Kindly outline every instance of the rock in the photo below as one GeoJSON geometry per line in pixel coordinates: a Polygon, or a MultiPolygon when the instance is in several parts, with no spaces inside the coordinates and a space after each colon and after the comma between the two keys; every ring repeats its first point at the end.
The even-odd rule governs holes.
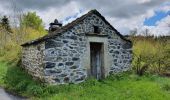
{"type": "Polygon", "coordinates": [[[114,62],[117,62],[117,59],[114,59],[114,62]]]}
{"type": "Polygon", "coordinates": [[[68,47],[71,49],[73,49],[73,47],[71,46],[68,47]]]}
{"type": "Polygon", "coordinates": [[[64,47],[63,50],[67,51],[68,50],[67,47],[64,47]]]}
{"type": "Polygon", "coordinates": [[[67,53],[63,53],[62,56],[68,56],[68,54],[67,53]]]}
{"type": "Polygon", "coordinates": [[[64,64],[63,63],[59,63],[58,66],[63,66],[64,64]]]}
{"type": "Polygon", "coordinates": [[[113,53],[113,50],[108,51],[111,53],[113,53]]]}
{"type": "Polygon", "coordinates": [[[112,56],[115,57],[117,55],[113,54],[112,56]]]}
{"type": "Polygon", "coordinates": [[[70,79],[68,78],[70,77],[65,77],[64,80],[65,83],[68,83],[70,79]]]}
{"type": "Polygon", "coordinates": [[[62,61],[62,57],[57,57],[56,60],[56,62],[58,62],[62,61]]]}
{"type": "Polygon", "coordinates": [[[57,47],[62,47],[63,45],[63,43],[61,42],[54,42],[53,39],[48,39],[50,40],[46,40],[45,45],[45,49],[57,47]]]}
{"type": "Polygon", "coordinates": [[[57,71],[55,70],[47,70],[52,74],[57,73],[57,71]]]}
{"type": "Polygon", "coordinates": [[[70,69],[77,69],[79,67],[77,66],[71,66],[70,69]]]}
{"type": "Polygon", "coordinates": [[[60,80],[57,78],[53,79],[56,81],[54,82],[60,83],[60,80]]]}
{"type": "Polygon", "coordinates": [[[52,75],[56,73],[61,73],[63,71],[59,70],[54,69],[56,70],[52,69],[50,70],[45,70],[45,75],[50,76],[48,75],[52,75]]]}
{"type": "Polygon", "coordinates": [[[119,54],[121,52],[117,51],[114,51],[115,54],[119,54]]]}
{"type": "Polygon", "coordinates": [[[84,75],[84,73],[80,71],[75,72],[80,75],[84,75]]]}
{"type": "Polygon", "coordinates": [[[74,81],[78,81],[76,82],[80,81],[83,81],[85,79],[85,75],[84,75],[79,78],[74,81]]]}
{"type": "Polygon", "coordinates": [[[45,67],[47,68],[51,68],[55,67],[55,63],[47,62],[45,67]]]}
{"type": "Polygon", "coordinates": [[[67,40],[63,40],[63,43],[68,43],[68,41],[67,40]]]}
{"type": "Polygon", "coordinates": [[[77,46],[78,45],[74,43],[70,44],[73,46],[77,46]]]}
{"type": "Polygon", "coordinates": [[[132,43],[126,42],[128,43],[123,44],[122,47],[124,49],[128,49],[132,48],[132,43]]]}
{"type": "Polygon", "coordinates": [[[77,40],[77,36],[71,35],[73,36],[70,36],[71,39],[76,40],[77,40]]]}
{"type": "Polygon", "coordinates": [[[126,63],[127,61],[128,60],[123,60],[123,63],[126,63]]]}
{"type": "Polygon", "coordinates": [[[79,38],[80,41],[82,41],[82,38],[79,38]]]}
{"type": "Polygon", "coordinates": [[[70,76],[74,76],[74,73],[70,73],[70,76]]]}
{"type": "Polygon", "coordinates": [[[55,70],[57,69],[53,70],[49,70],[50,73],[61,73],[63,71],[59,70],[55,70]]]}
{"type": "Polygon", "coordinates": [[[129,50],[129,53],[132,54],[132,50],[129,50]]]}
{"type": "Polygon", "coordinates": [[[114,46],[110,46],[110,48],[115,49],[117,48],[114,46]]]}
{"type": "Polygon", "coordinates": [[[118,63],[114,63],[115,66],[118,66],[118,63]]]}
{"type": "Polygon", "coordinates": [[[66,62],[67,60],[67,58],[65,58],[64,57],[63,62],[66,62]]]}
{"type": "Polygon", "coordinates": [[[60,77],[66,77],[68,75],[65,73],[60,75],[58,76],[60,77]]]}
{"type": "Polygon", "coordinates": [[[70,66],[74,64],[74,62],[66,62],[66,65],[69,66],[70,66]]]}
{"type": "Polygon", "coordinates": [[[74,61],[78,61],[80,59],[75,57],[71,59],[74,61]]]}

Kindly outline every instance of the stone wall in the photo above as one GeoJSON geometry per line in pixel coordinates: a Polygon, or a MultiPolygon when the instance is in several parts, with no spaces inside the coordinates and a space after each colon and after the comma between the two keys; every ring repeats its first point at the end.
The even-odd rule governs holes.
{"type": "Polygon", "coordinates": [[[43,80],[44,72],[43,74],[44,65],[43,60],[44,62],[44,52],[43,52],[45,48],[45,44],[43,42],[36,45],[32,45],[28,46],[22,48],[22,67],[23,67],[27,70],[29,74],[33,76],[34,78],[38,79],[43,80]]]}
{"type": "Polygon", "coordinates": [[[103,34],[107,34],[108,36],[108,51],[105,51],[105,53],[108,52],[112,59],[111,60],[109,56],[108,58],[112,61],[109,63],[112,63],[111,66],[107,66],[110,67],[109,72],[110,73],[116,73],[128,70],[130,68],[132,59],[132,45],[131,43],[124,40],[120,38],[110,26],[105,23],[104,22],[102,19],[95,15],[91,15],[93,16],[90,16],[86,18],[81,26],[85,28],[85,32],[83,33],[92,33],[94,31],[93,27],[94,25],[99,27],[99,29],[102,35],[103,34]]]}
{"type": "Polygon", "coordinates": [[[56,84],[73,83],[78,83],[83,82],[87,75],[86,72],[86,67],[85,69],[82,65],[81,67],[81,59],[86,49],[86,41],[85,37],[77,34],[75,34],[75,32],[70,30],[70,31],[67,32],[63,34],[52,39],[47,40],[45,43],[45,49],[46,47],[45,54],[46,55],[45,58],[46,66],[44,70],[45,74],[45,80],[50,83],[52,84],[56,84]]]}
{"type": "Polygon", "coordinates": [[[109,39],[109,55],[111,55],[113,57],[112,62],[112,66],[110,66],[110,70],[109,74],[116,73],[124,71],[126,71],[130,68],[132,59],[132,48],[131,50],[132,45],[133,44],[122,41],[115,40],[113,39],[109,39]]]}
{"type": "Polygon", "coordinates": [[[82,64],[83,60],[82,58],[87,50],[88,39],[87,38],[86,33],[92,33],[94,32],[93,25],[98,26],[100,30],[100,34],[107,34],[108,36],[108,51],[105,51],[105,53],[108,53],[112,59],[111,60],[112,66],[106,66],[109,67],[109,73],[115,73],[128,70],[130,68],[131,56],[131,48],[130,44],[123,40],[116,34],[115,35],[115,31],[110,28],[106,23],[97,16],[96,15],[92,15],[92,16],[87,17],[82,23],[78,24],[69,30],[57,36],[52,39],[48,39],[45,43],[45,58],[46,66],[44,70],[46,76],[46,81],[51,83],[52,84],[76,83],[80,83],[80,82],[84,81],[87,76],[87,68],[82,64]]]}

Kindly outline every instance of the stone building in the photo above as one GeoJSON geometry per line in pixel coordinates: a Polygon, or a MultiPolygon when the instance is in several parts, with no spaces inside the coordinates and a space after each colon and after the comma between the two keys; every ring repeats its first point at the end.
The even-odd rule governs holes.
{"type": "Polygon", "coordinates": [[[70,23],[64,26],[62,26],[56,19],[55,22],[50,24],[51,25],[49,29],[49,34],[35,40],[22,44],[23,49],[22,52],[22,65],[28,72],[30,74],[34,77],[44,82],[52,84],[78,83],[82,82],[88,77],[93,77],[97,79],[102,79],[110,74],[115,73],[122,72],[130,69],[132,57],[132,43],[124,37],[96,10],[91,10],[91,11],[70,23]]]}

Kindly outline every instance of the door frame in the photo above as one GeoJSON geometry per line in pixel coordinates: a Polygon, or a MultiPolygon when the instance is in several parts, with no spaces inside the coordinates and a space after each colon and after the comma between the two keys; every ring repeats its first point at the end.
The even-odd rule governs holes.
{"type": "Polygon", "coordinates": [[[102,44],[104,44],[103,48],[104,52],[104,55],[103,58],[104,56],[103,60],[104,58],[103,62],[104,60],[103,65],[104,69],[102,70],[104,75],[104,78],[109,75],[110,68],[112,65],[112,58],[114,58],[110,55],[109,55],[108,51],[109,53],[108,48],[108,39],[107,37],[91,36],[87,36],[87,42],[86,46],[87,48],[82,57],[82,59],[80,63],[83,68],[85,68],[87,75],[87,77],[91,77],[91,73],[90,62],[90,58],[89,60],[90,56],[90,42],[104,43],[102,44]]]}
{"type": "MultiPolygon", "coordinates": [[[[104,43],[102,42],[89,42],[90,46],[90,75],[91,77],[95,77],[97,79],[103,79],[105,75],[104,70],[105,70],[104,67],[104,43]],[[92,65],[92,60],[91,61],[92,57],[91,52],[91,48],[92,44],[94,47],[94,45],[98,45],[100,50],[99,51],[99,62],[96,61],[95,63],[97,64],[95,65],[92,65]],[[95,71],[96,71],[96,73],[92,72],[95,71]],[[97,68],[92,68],[95,67],[97,68]],[[94,75],[95,74],[97,75],[94,75]]],[[[94,61],[93,63],[94,64],[94,61]]]]}

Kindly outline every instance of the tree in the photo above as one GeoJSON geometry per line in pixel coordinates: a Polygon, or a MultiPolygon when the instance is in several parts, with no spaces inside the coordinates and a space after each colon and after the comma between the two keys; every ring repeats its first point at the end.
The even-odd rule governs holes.
{"type": "Polygon", "coordinates": [[[11,28],[9,24],[9,19],[5,16],[2,18],[0,23],[3,28],[7,31],[11,33],[11,31],[12,33],[11,28]]]}
{"type": "Polygon", "coordinates": [[[133,47],[133,56],[134,56],[132,64],[133,67],[136,72],[136,74],[140,75],[140,76],[144,74],[145,71],[149,68],[152,63],[153,57],[155,55],[155,51],[154,46],[149,40],[139,40],[141,39],[137,40],[138,41],[134,42],[133,47]]]}
{"type": "Polygon", "coordinates": [[[42,19],[38,16],[37,17],[36,12],[29,12],[23,16],[21,23],[21,27],[29,27],[39,31],[44,31],[45,33],[45,31],[42,19]]]}

